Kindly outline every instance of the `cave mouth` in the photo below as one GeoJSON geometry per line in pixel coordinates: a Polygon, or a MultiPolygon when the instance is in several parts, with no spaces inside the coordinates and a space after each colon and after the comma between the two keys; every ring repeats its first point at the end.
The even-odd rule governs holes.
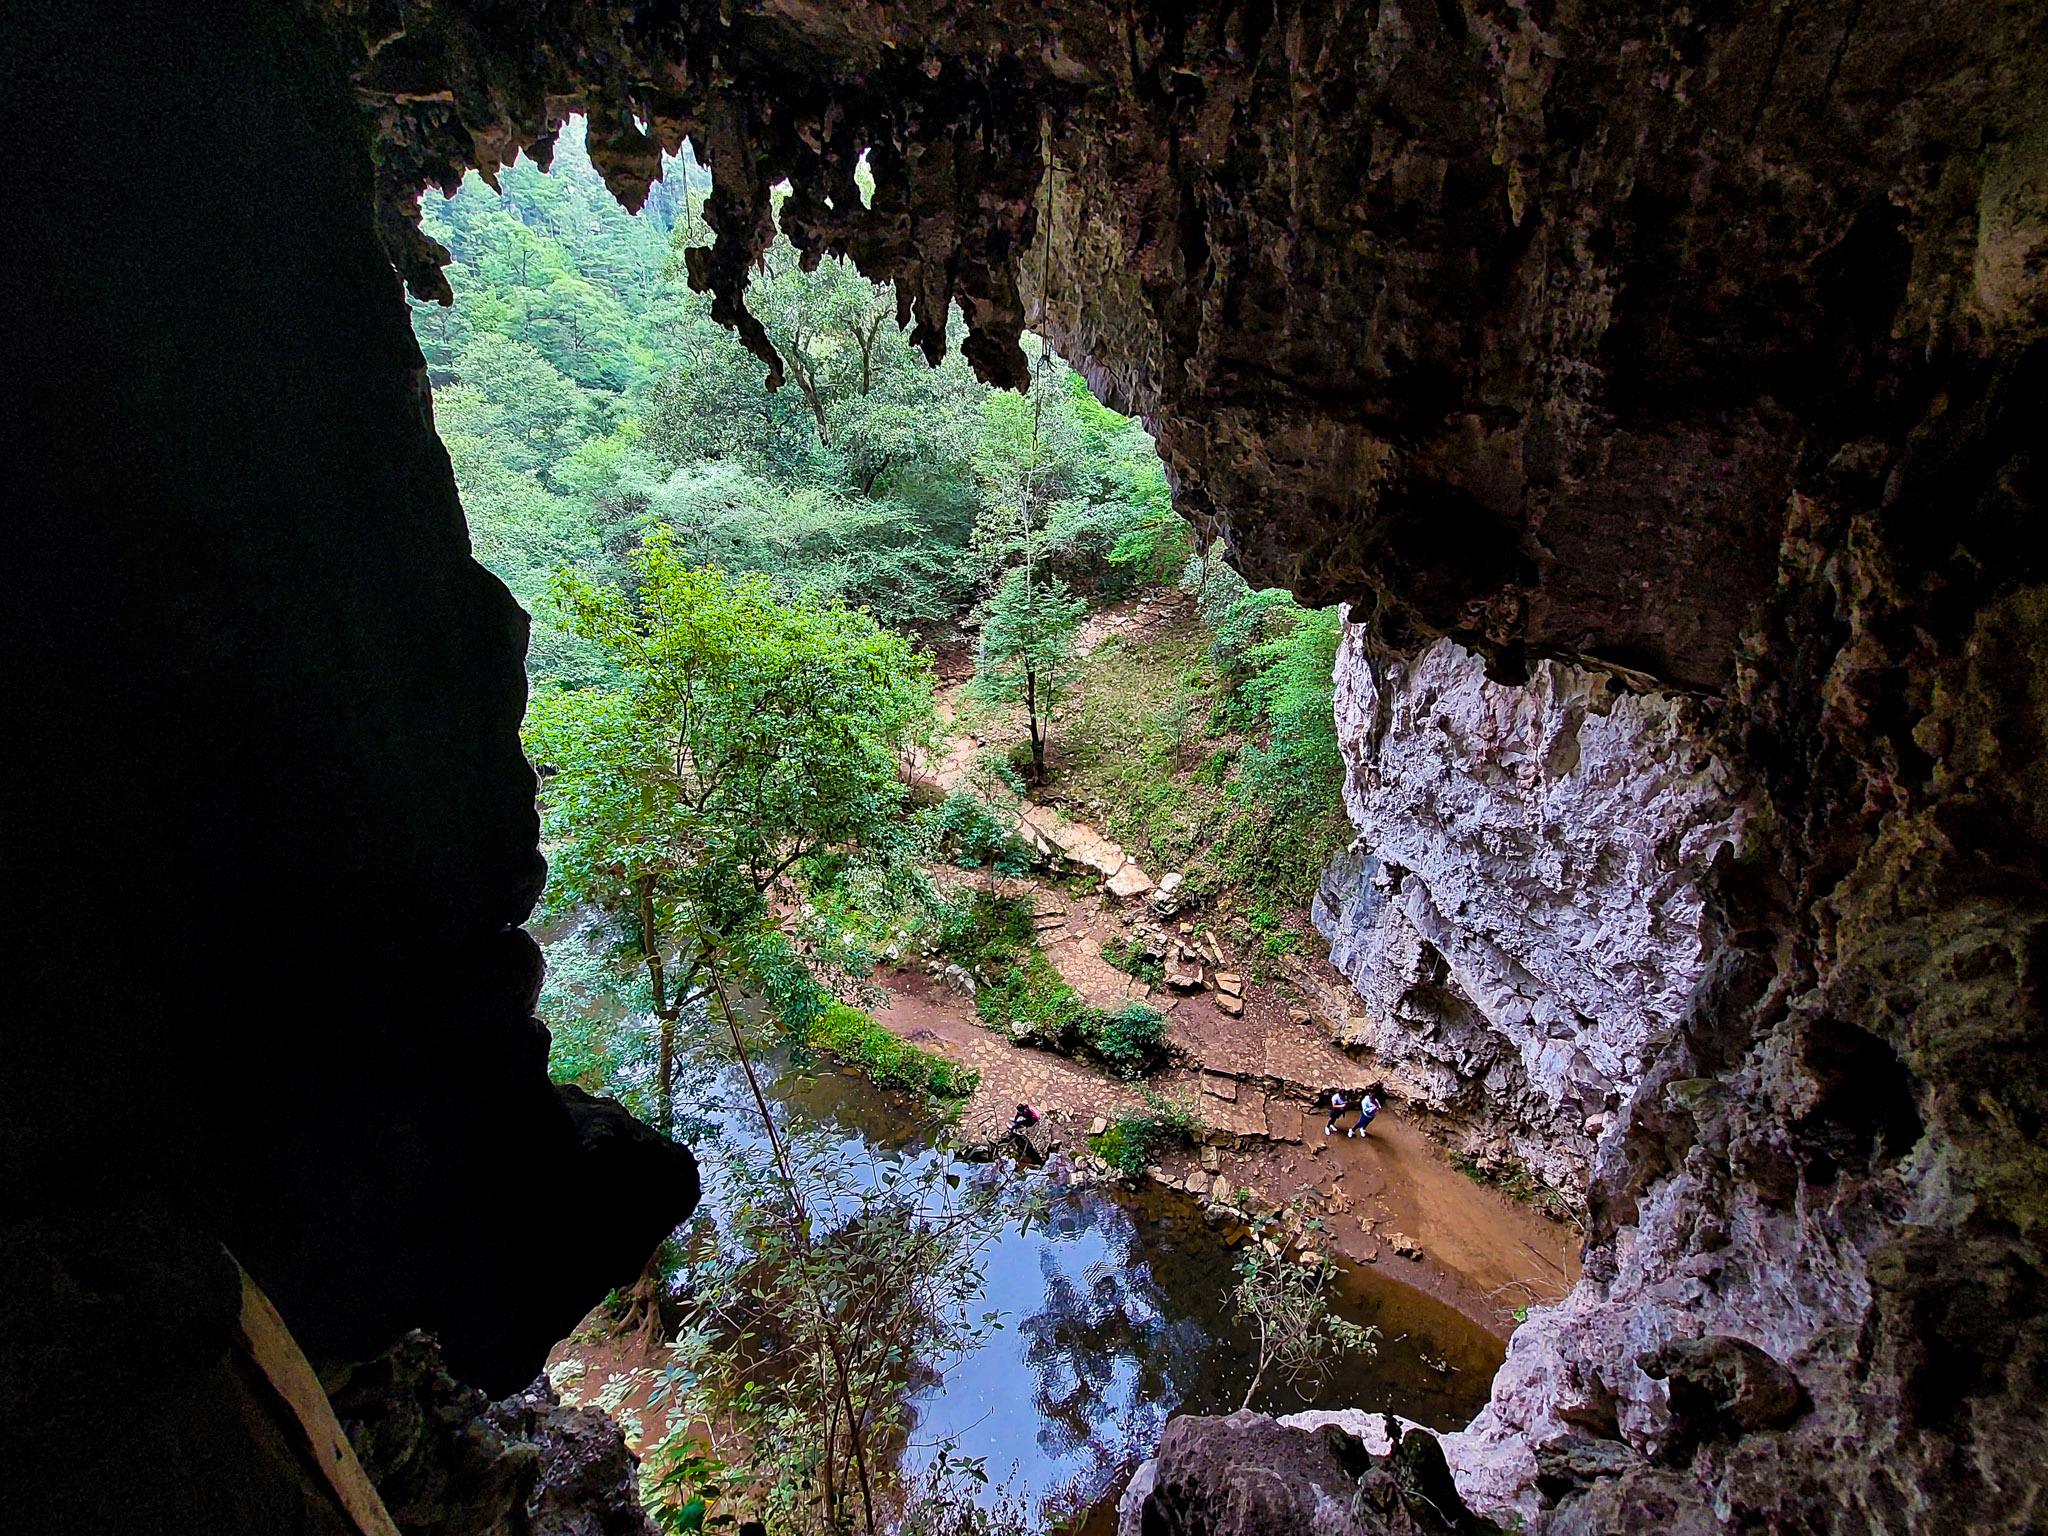
{"type": "Polygon", "coordinates": [[[847,255],[906,304],[921,351],[938,351],[957,302],[980,374],[1019,382],[1027,320],[1156,441],[1175,506],[1251,580],[1371,622],[1339,628],[1331,714],[1359,835],[1315,905],[1361,1003],[1343,1041],[1389,1064],[1386,1083],[1466,1118],[1475,1169],[1583,1184],[1585,1273],[1559,1306],[1533,1308],[1470,1431],[1381,1446],[1385,1428],[1188,1416],[1168,1424],[1145,1492],[1147,1530],[1214,1530],[1248,1466],[1279,1472],[1268,1529],[1359,1499],[1422,1528],[1456,1496],[1497,1524],[2021,1530],[2035,1523],[2042,1445],[2042,275],[2048,16],[1871,0],[1847,22],[1822,10],[1555,15],[1434,7],[782,7],[226,3],[205,16],[38,2],[0,38],[45,197],[8,225],[16,516],[9,972],[19,979],[0,1105],[8,1443],[0,1499],[34,1528],[363,1529],[319,1413],[345,1376],[380,1424],[481,1424],[454,1527],[545,1505],[588,1424],[508,1395],[697,1202],[695,1164],[610,1104],[550,1082],[538,944],[525,930],[545,873],[521,739],[529,622],[472,559],[445,447],[430,430],[429,383],[393,269],[431,294],[442,264],[416,222],[419,190],[498,171],[575,109],[629,205],[687,138],[712,168],[714,239],[697,275],[740,329],[787,181],[808,256],[847,255]]]}
{"type": "MultiPolygon", "coordinates": [[[[528,740],[554,876],[532,928],[549,965],[537,1006],[556,1081],[622,1104],[690,1147],[706,1172],[706,1193],[631,1289],[595,1309],[549,1355],[563,1405],[609,1413],[660,1489],[709,1423],[746,1443],[775,1442],[746,1416],[751,1397],[720,1393],[740,1358],[757,1394],[790,1383],[770,1361],[689,1344],[700,1384],[665,1394],[685,1341],[737,1342],[766,1325],[747,1298],[753,1268],[778,1260],[760,1214],[780,1182],[816,1226],[857,1249],[878,1208],[958,1233],[942,1317],[886,1315],[834,1273],[828,1305],[845,1327],[913,1363],[873,1410],[914,1417],[915,1441],[872,1446],[876,1487],[893,1504],[972,1492],[944,1480],[958,1458],[1008,1469],[988,1512],[1106,1513],[1172,1413],[1386,1411],[1437,1430],[1461,1430],[1483,1404],[1504,1336],[1530,1304],[1558,1299],[1577,1269],[1570,1196],[1493,1149],[1464,1172],[1390,1107],[1376,1134],[1438,1187],[1478,1179],[1441,1208],[1390,1202],[1386,1175],[1363,1146],[1328,1160],[1349,1189],[1314,1190],[1302,1104],[1374,1074],[1331,1043],[1342,983],[1311,968],[1321,952],[1306,910],[1352,834],[1331,684],[1344,619],[1249,587],[1175,511],[1156,447],[1047,347],[1027,337],[1031,376],[1015,393],[976,379],[957,311],[936,369],[893,297],[833,256],[811,268],[783,240],[765,253],[748,287],[761,335],[777,357],[779,388],[713,297],[693,292],[713,192],[686,151],[627,215],[606,189],[572,116],[542,165],[523,159],[421,205],[420,230],[446,252],[451,304],[413,303],[442,438],[477,557],[531,616],[528,740]],[[687,829],[586,824],[580,809],[603,773],[644,770],[618,739],[643,725],[670,733],[647,782],[674,796],[757,766],[733,725],[678,726],[673,701],[717,678],[765,698],[779,660],[764,647],[727,672],[707,649],[665,676],[645,660],[696,643],[694,624],[773,622],[748,594],[757,582],[800,642],[808,624],[892,645],[893,666],[931,669],[937,741],[903,745],[909,839],[846,831],[830,858],[793,857],[776,883],[739,895],[752,927],[706,935],[694,873],[635,863],[643,873],[609,885],[592,870],[617,860],[614,844],[695,836],[689,862],[720,859],[715,802],[687,829]],[[1344,1364],[1277,1368],[1264,1357],[1233,1244],[1275,1240],[1327,1266],[1328,1344],[1344,1364]],[[1115,1178],[1100,1156],[1120,1135],[1154,1134],[1119,1077],[1189,1118],[1115,1178]],[[994,651],[1002,626],[1041,624],[1019,578],[1057,605],[1021,685],[994,651]],[[992,1166],[990,1107],[1028,1096],[1038,1133],[992,1166]],[[768,942],[785,967],[735,962],[720,987],[702,958],[768,942]],[[959,898],[977,868],[1005,882],[995,915],[959,898]],[[734,1049],[755,1067],[788,1155],[766,1133],[734,1049]],[[919,1178],[843,1182],[887,1150],[919,1178]],[[1011,922],[1031,939],[1006,956],[973,926],[1011,922]],[[1549,1203],[1564,1225],[1515,1209],[1496,1191],[1549,1203]],[[720,1003],[736,994],[746,1030],[724,1031],[720,1003]],[[623,637],[601,612],[615,601],[637,615],[623,637]],[[1264,1088],[1242,1066],[1247,1047],[1269,1065],[1264,1088]]],[[[802,756],[818,722],[784,718],[776,754],[802,756]]],[[[763,1450],[743,1480],[772,1489],[784,1474],[763,1450]]],[[[748,828],[782,813],[768,790],[745,807],[748,828]]]]}

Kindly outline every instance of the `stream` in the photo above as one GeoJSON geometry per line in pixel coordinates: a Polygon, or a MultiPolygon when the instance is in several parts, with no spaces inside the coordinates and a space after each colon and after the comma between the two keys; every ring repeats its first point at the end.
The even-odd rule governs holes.
{"type": "MultiPolygon", "coordinates": [[[[1098,1530],[1131,1467],[1155,1448],[1167,1418],[1176,1413],[1228,1413],[1241,1405],[1257,1359],[1248,1327],[1232,1316],[1233,1253],[1188,1196],[1150,1186],[1066,1185],[1057,1160],[1045,1170],[1013,1170],[1031,1220],[1012,1220],[990,1236],[981,1255],[988,1283],[977,1310],[999,1314],[992,1328],[965,1351],[939,1361],[909,1399],[914,1423],[901,1468],[913,1473],[948,1442],[954,1456],[983,1458],[992,1482],[1043,1520],[1095,1513],[1082,1530],[1098,1530]]],[[[1320,1383],[1265,1382],[1251,1406],[1278,1414],[1313,1407],[1392,1411],[1436,1428],[1461,1428],[1483,1405],[1504,1348],[1492,1335],[1454,1310],[1368,1266],[1343,1265],[1335,1272],[1336,1308],[1346,1318],[1381,1330],[1376,1354],[1350,1357],[1320,1383]]],[[[772,1059],[759,1064],[779,1122],[828,1138],[842,1167],[940,1162],[960,1180],[1002,1176],[986,1164],[964,1161],[947,1143],[942,1119],[826,1061],[800,1072],[772,1059]]],[[[704,1212],[716,1216],[727,1150],[759,1145],[758,1118],[721,1030],[700,1025],[686,1030],[689,1072],[683,1100],[696,1106],[696,1143],[705,1178],[704,1212]]]]}
{"type": "MultiPolygon", "coordinates": [[[[1044,1221],[1005,1229],[984,1255],[988,1282],[983,1305],[1002,1313],[1002,1325],[972,1350],[941,1365],[942,1381],[914,1398],[918,1424],[905,1465],[912,1468],[950,1437],[958,1454],[985,1457],[991,1474],[1038,1507],[1086,1508],[1120,1485],[1123,1473],[1155,1448],[1167,1419],[1175,1413],[1228,1413],[1241,1405],[1256,1361],[1250,1332],[1231,1314],[1232,1253],[1189,1196],[1152,1187],[1096,1186],[1042,1189],[1044,1221]]],[[[1366,1266],[1343,1266],[1336,1272],[1337,1311],[1381,1331],[1377,1354],[1353,1358],[1320,1384],[1265,1383],[1251,1406],[1270,1413],[1345,1406],[1398,1413],[1434,1428],[1461,1429],[1484,1404],[1504,1348],[1493,1336],[1451,1308],[1366,1266]]],[[[841,1137],[847,1155],[934,1156],[933,1127],[860,1079],[829,1069],[812,1078],[786,1077],[776,1085],[776,1099],[841,1137]]],[[[1053,1185],[1055,1176],[1040,1170],[1019,1175],[1053,1185]]]]}

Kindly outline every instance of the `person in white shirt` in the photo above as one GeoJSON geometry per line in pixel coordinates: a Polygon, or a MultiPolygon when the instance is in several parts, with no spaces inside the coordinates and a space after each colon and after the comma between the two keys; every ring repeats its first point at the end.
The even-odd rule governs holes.
{"type": "Polygon", "coordinates": [[[1346,1135],[1354,1137],[1366,1135],[1370,1124],[1381,1107],[1381,1102],[1374,1091],[1368,1091],[1361,1096],[1358,1107],[1358,1117],[1356,1123],[1347,1130],[1346,1135]]]}

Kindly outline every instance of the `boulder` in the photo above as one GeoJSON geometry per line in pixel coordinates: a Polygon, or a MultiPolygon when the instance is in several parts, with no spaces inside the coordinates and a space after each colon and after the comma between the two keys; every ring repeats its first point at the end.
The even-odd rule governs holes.
{"type": "Polygon", "coordinates": [[[1119,899],[1128,899],[1143,895],[1154,889],[1153,882],[1134,861],[1127,861],[1106,881],[1105,888],[1110,895],[1119,899]]]}
{"type": "Polygon", "coordinates": [[[544,1376],[523,1392],[493,1404],[484,1419],[491,1427],[538,1452],[539,1473],[527,1499],[530,1536],[654,1536],[655,1528],[640,1502],[640,1462],[627,1447],[617,1422],[597,1408],[564,1408],[544,1376]]]}
{"type": "Polygon", "coordinates": [[[1647,1376],[1665,1381],[1672,1429],[1664,1448],[1667,1459],[1677,1459],[1702,1441],[1782,1428],[1798,1418],[1807,1406],[1806,1392],[1791,1371],[1758,1346],[1738,1337],[1716,1335],[1674,1341],[1644,1355],[1639,1363],[1647,1376]]]}
{"type": "Polygon", "coordinates": [[[1139,1470],[1119,1508],[1118,1536],[1482,1536],[1499,1528],[1469,1513],[1460,1498],[1435,1438],[1426,1431],[1389,1421],[1367,1442],[1332,1420],[1307,1429],[1244,1411],[1224,1418],[1180,1417],[1169,1422],[1156,1459],[1139,1470]]]}

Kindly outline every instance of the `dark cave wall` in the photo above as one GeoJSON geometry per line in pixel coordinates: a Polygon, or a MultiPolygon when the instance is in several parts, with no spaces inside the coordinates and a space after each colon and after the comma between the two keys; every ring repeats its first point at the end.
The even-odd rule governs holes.
{"type": "MultiPolygon", "coordinates": [[[[519,751],[526,619],[469,550],[402,297],[374,231],[369,148],[340,60],[318,31],[286,9],[254,5],[155,10],[43,4],[13,11],[3,40],[5,94],[25,134],[24,203],[6,223],[10,279],[8,618],[11,687],[7,1047],[0,1082],[0,1221],[37,1261],[11,1270],[0,1315],[10,1360],[36,1336],[53,1293],[131,1296],[148,1287],[104,1261],[111,1235],[173,1227],[225,1243],[265,1287],[316,1362],[373,1355],[411,1326],[437,1331],[462,1376],[498,1391],[521,1386],[592,1301],[629,1278],[696,1196],[690,1157],[606,1105],[558,1094],[545,1078],[537,948],[519,929],[543,881],[530,772],[519,751]]],[[[103,1435],[103,1416],[31,1371],[7,1410],[103,1435]]],[[[136,1380],[138,1422],[165,1403],[163,1381],[136,1380]]]]}

